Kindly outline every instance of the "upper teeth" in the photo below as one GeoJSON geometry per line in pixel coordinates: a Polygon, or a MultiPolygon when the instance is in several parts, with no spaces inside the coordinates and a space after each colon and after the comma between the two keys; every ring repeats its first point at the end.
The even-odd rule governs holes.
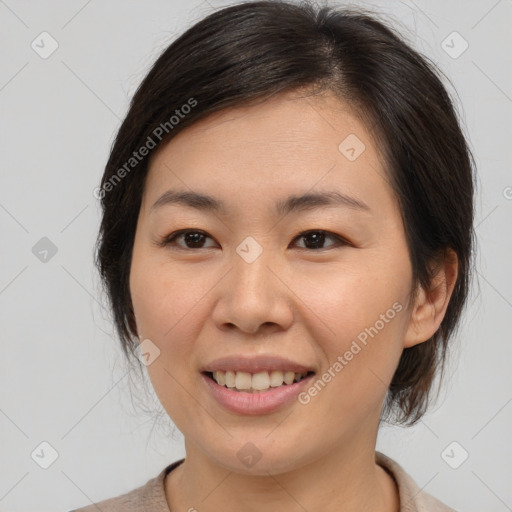
{"type": "Polygon", "coordinates": [[[292,371],[288,371],[284,372],[275,370],[276,371],[263,371],[253,374],[242,371],[217,371],[213,372],[213,379],[220,385],[239,390],[265,390],[271,387],[276,387],[280,386],[284,383],[288,385],[300,380],[307,374],[305,373],[296,373],[292,371]]]}

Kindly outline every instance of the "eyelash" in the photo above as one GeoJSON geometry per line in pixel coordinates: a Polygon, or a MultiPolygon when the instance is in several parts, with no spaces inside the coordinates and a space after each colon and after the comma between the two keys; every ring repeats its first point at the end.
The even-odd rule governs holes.
{"type": "MultiPolygon", "coordinates": [[[[328,231],[322,230],[309,230],[301,233],[294,238],[294,240],[316,233],[319,233],[335,240],[336,244],[326,248],[314,249],[309,249],[306,247],[301,247],[300,249],[317,252],[323,251],[344,246],[352,246],[349,242],[340,236],[328,231]]],[[[211,238],[203,230],[184,229],[175,232],[163,238],[157,242],[157,246],[164,247],[172,246],[177,238],[190,233],[196,233],[204,235],[209,238],[211,238]]],[[[195,248],[183,247],[178,246],[173,248],[188,250],[196,250],[205,249],[204,247],[195,248]]],[[[209,249],[212,247],[207,247],[205,248],[209,249]]]]}

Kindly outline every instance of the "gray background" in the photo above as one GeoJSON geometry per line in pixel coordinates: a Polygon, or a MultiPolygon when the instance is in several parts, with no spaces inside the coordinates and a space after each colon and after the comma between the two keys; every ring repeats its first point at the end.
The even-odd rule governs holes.
{"type": "MultiPolygon", "coordinates": [[[[99,223],[99,204],[92,192],[99,182],[112,141],[133,92],[161,50],[186,28],[227,1],[46,1],[0,0],[0,227],[1,241],[0,264],[0,511],[65,511],[129,491],[156,475],[166,465],[184,455],[181,434],[168,435],[165,413],[155,418],[134,408],[130,396],[131,383],[101,293],[93,262],[93,246],[99,223]],[[52,42],[42,31],[47,31],[59,47],[44,59],[39,53],[50,50],[52,42]],[[47,469],[40,467],[51,462],[53,450],[59,455],[47,469]]],[[[420,51],[431,57],[452,80],[461,114],[479,169],[479,190],[477,202],[478,279],[448,367],[450,374],[436,407],[414,428],[383,427],[377,448],[397,460],[424,489],[451,506],[466,512],[512,510],[512,445],[511,440],[512,407],[510,321],[512,310],[512,289],[510,220],[512,208],[511,142],[512,80],[511,51],[512,1],[416,2],[358,2],[400,23],[403,35],[420,51]],[[460,463],[466,451],[470,456],[456,469],[449,467],[460,463]],[[459,57],[465,41],[470,45],[459,57]]],[[[159,403],[153,398],[135,405],[159,410],[159,403]]]]}

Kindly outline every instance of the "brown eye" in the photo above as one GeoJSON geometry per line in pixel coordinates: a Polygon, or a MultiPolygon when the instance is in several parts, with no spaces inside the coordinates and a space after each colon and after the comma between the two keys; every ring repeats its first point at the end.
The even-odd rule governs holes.
{"type": "Polygon", "coordinates": [[[157,244],[160,246],[171,246],[175,245],[179,248],[186,249],[199,249],[212,247],[204,245],[206,239],[211,238],[202,231],[194,230],[182,230],[174,233],[163,239],[162,241],[157,244]],[[183,240],[182,244],[176,242],[179,240],[183,240]]]}
{"type": "Polygon", "coordinates": [[[338,247],[344,245],[348,245],[346,241],[339,236],[329,232],[321,230],[311,230],[300,234],[295,240],[302,238],[302,239],[307,240],[303,248],[316,250],[324,248],[322,247],[318,247],[323,245],[326,239],[331,239],[335,241],[335,243],[326,248],[338,247]]]}
{"type": "MultiPolygon", "coordinates": [[[[206,246],[204,241],[213,239],[201,230],[188,230],[177,231],[157,242],[158,246],[163,247],[172,246],[179,249],[191,250],[198,249],[210,248],[215,246],[206,246]]],[[[349,243],[336,234],[321,230],[309,230],[298,235],[295,240],[303,239],[305,243],[301,249],[318,250],[340,247],[340,246],[349,245],[349,243]],[[323,247],[328,239],[335,241],[326,247],[323,247]]]]}

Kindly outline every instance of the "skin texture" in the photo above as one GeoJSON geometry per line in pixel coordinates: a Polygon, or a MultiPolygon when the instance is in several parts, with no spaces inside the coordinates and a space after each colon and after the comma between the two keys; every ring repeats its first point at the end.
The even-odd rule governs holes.
{"type": "Polygon", "coordinates": [[[392,478],[375,462],[375,447],[382,403],[403,349],[426,340],[439,328],[457,276],[456,261],[443,265],[430,291],[420,290],[415,304],[409,304],[412,270],[400,213],[377,148],[365,126],[344,103],[329,94],[305,97],[287,92],[254,106],[221,111],[181,132],[152,157],[136,231],[130,277],[130,288],[140,340],[150,339],[160,350],[160,355],[147,369],[154,389],[165,410],[185,437],[186,460],[166,478],[166,495],[171,510],[228,511],[306,510],[310,511],[398,511],[398,492],[392,478]],[[214,400],[199,374],[201,366],[221,356],[268,354],[282,356],[315,369],[317,377],[322,375],[367,327],[373,326],[397,302],[401,308],[307,405],[294,401],[283,409],[266,415],[246,416],[225,410],[214,400]],[[290,195],[333,189],[364,201],[372,209],[367,212],[339,206],[276,215],[273,203],[290,195]],[[152,204],[168,189],[207,193],[227,203],[227,214],[201,211],[181,205],[170,205],[151,211],[152,204]],[[181,237],[165,248],[156,243],[175,231],[187,228],[208,234],[197,246],[181,237]],[[235,250],[248,235],[254,238],[264,250],[256,260],[248,264],[235,250]],[[352,162],[337,147],[351,133],[365,143],[365,151],[352,162]],[[248,441],[254,444],[263,456],[250,468],[243,465],[236,454],[248,441]],[[335,238],[326,237],[315,249],[314,238],[297,236],[307,230],[326,230],[349,241],[338,246],[335,238]]]}

